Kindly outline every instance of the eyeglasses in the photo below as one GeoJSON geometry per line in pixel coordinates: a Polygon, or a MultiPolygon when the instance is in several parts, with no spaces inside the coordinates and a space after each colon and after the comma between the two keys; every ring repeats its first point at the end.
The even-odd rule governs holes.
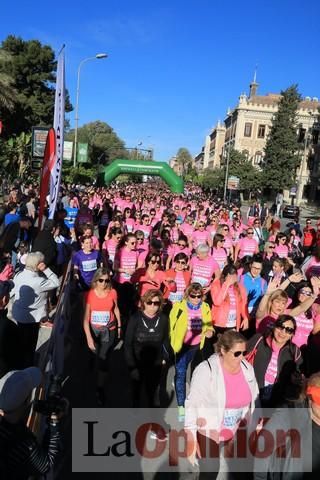
{"type": "Polygon", "coordinates": [[[237,358],[238,357],[242,355],[242,356],[246,356],[248,352],[246,350],[242,351],[236,351],[234,352],[230,350],[231,353],[233,353],[233,356],[237,358]]]}
{"type": "Polygon", "coordinates": [[[190,293],[189,296],[190,298],[195,299],[197,298],[200,299],[202,298],[202,295],[200,294],[194,294],[190,293]]]}
{"type": "Polygon", "coordinates": [[[300,290],[300,291],[299,293],[304,295],[307,296],[312,296],[312,292],[304,290],[300,290]]]}
{"type": "Polygon", "coordinates": [[[293,334],[295,331],[295,329],[290,327],[287,327],[283,325],[276,325],[276,328],[282,331],[284,331],[289,335],[293,334]]]}
{"type": "Polygon", "coordinates": [[[104,278],[99,278],[98,281],[100,283],[107,283],[111,280],[104,278]]]}
{"type": "Polygon", "coordinates": [[[186,265],[186,262],[183,260],[178,260],[176,263],[184,265],[186,265]]]}
{"type": "Polygon", "coordinates": [[[160,301],[158,300],[156,301],[150,300],[145,303],[150,306],[152,305],[158,307],[160,306],[160,301]]]}
{"type": "Polygon", "coordinates": [[[253,231],[251,231],[249,232],[248,230],[247,235],[253,235],[253,231]]]}
{"type": "Polygon", "coordinates": [[[161,260],[156,260],[152,259],[151,261],[150,259],[150,263],[155,264],[160,264],[161,262],[161,260]]]}

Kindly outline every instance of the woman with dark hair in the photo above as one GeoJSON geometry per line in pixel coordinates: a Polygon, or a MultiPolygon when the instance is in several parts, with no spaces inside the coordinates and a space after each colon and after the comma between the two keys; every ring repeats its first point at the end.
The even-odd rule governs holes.
{"type": "Polygon", "coordinates": [[[285,273],[289,270],[290,266],[290,265],[286,258],[281,258],[277,257],[273,260],[271,269],[269,272],[267,282],[270,283],[270,281],[275,280],[280,284],[284,282],[288,277],[287,273],[285,273]]]}
{"type": "Polygon", "coordinates": [[[181,422],[184,418],[184,406],[186,395],[186,378],[188,366],[194,359],[197,352],[203,349],[206,337],[210,338],[213,334],[213,330],[209,305],[203,301],[203,290],[201,284],[197,283],[191,283],[185,292],[183,300],[174,304],[169,316],[170,326],[170,342],[176,359],[175,364],[175,385],[178,407],[178,415],[181,422]]]}
{"type": "Polygon", "coordinates": [[[270,329],[267,329],[263,335],[258,333],[249,340],[247,346],[249,352],[247,358],[253,366],[260,392],[260,399],[264,407],[271,407],[276,405],[276,399],[273,390],[278,381],[280,375],[287,362],[295,362],[299,367],[302,363],[302,359],[299,347],[293,344],[292,341],[296,331],[296,321],[291,315],[281,314],[270,329]]]}
{"type": "Polygon", "coordinates": [[[306,276],[308,279],[312,276],[320,276],[320,246],[317,246],[314,250],[313,254],[312,255],[307,257],[301,267],[303,272],[306,276]]]}
{"type": "Polygon", "coordinates": [[[213,238],[212,253],[212,257],[218,264],[219,266],[219,270],[220,268],[221,272],[228,262],[227,250],[224,247],[225,239],[223,235],[221,234],[216,234],[213,238]]]}
{"type": "Polygon", "coordinates": [[[159,386],[163,361],[165,361],[164,352],[169,350],[168,330],[168,319],[166,315],[162,313],[163,299],[162,294],[159,290],[153,289],[149,289],[141,298],[140,308],[130,319],[125,337],[124,348],[124,352],[127,364],[129,369],[132,382],[133,396],[133,407],[152,407],[159,406],[159,398],[156,398],[156,393],[159,386]]]}
{"type": "Polygon", "coordinates": [[[138,284],[138,291],[140,296],[143,296],[147,291],[151,289],[155,289],[159,290],[166,287],[174,290],[175,282],[166,278],[166,273],[161,270],[161,258],[160,254],[154,252],[150,252],[146,257],[145,262],[146,267],[137,269],[133,275],[131,279],[133,284],[138,284]]]}
{"type": "Polygon", "coordinates": [[[233,448],[233,441],[241,421],[245,419],[249,422],[258,398],[258,387],[252,366],[245,360],[246,350],[246,339],[238,332],[230,330],[220,335],[215,346],[216,352],[207,361],[203,361],[195,370],[191,382],[189,394],[186,401],[185,416],[185,429],[188,434],[190,456],[189,461],[193,464],[195,463],[196,451],[195,447],[197,443],[200,454],[199,462],[200,470],[200,479],[215,479],[220,469],[220,452],[227,458],[228,448],[233,448]]]}
{"type": "Polygon", "coordinates": [[[276,244],[275,248],[275,252],[278,256],[280,258],[288,258],[289,254],[288,241],[286,234],[282,232],[278,232],[276,236],[275,243],[276,244]]]}
{"type": "Polygon", "coordinates": [[[105,394],[104,390],[109,363],[109,358],[114,346],[117,336],[120,337],[121,331],[121,323],[120,314],[117,302],[117,293],[112,287],[108,269],[104,268],[100,268],[95,272],[90,289],[85,296],[85,310],[83,322],[83,326],[87,342],[89,348],[96,356],[98,362],[97,395],[97,399],[100,406],[103,406],[105,402],[105,394]]]}
{"type": "Polygon", "coordinates": [[[173,280],[176,285],[176,291],[174,292],[167,289],[164,293],[164,298],[168,300],[170,306],[178,302],[182,301],[186,289],[189,285],[191,281],[191,274],[188,268],[188,263],[189,259],[187,255],[181,252],[177,254],[174,258],[174,268],[170,269],[165,272],[166,278],[168,280],[173,280]]]}
{"type": "Polygon", "coordinates": [[[123,237],[122,228],[112,227],[109,232],[109,236],[105,239],[102,245],[102,255],[105,262],[107,264],[109,263],[111,268],[113,267],[113,263],[115,258],[116,251],[123,237]]]}
{"type": "Polygon", "coordinates": [[[222,272],[221,277],[214,280],[211,287],[212,309],[212,321],[217,333],[223,333],[227,330],[234,329],[239,330],[241,329],[246,330],[249,326],[247,306],[247,294],[245,289],[242,285],[238,283],[238,273],[236,267],[233,265],[226,265],[222,272]]]}
{"type": "Polygon", "coordinates": [[[173,268],[172,262],[176,255],[180,253],[185,253],[189,258],[191,254],[191,251],[188,246],[188,238],[182,233],[180,233],[177,243],[174,244],[169,246],[167,252],[168,254],[166,262],[166,268],[167,270],[172,266],[173,268]]]}
{"type": "Polygon", "coordinates": [[[123,220],[126,230],[127,233],[130,233],[134,232],[135,221],[132,217],[132,212],[130,208],[128,207],[127,206],[124,210],[123,215],[123,220]]]}

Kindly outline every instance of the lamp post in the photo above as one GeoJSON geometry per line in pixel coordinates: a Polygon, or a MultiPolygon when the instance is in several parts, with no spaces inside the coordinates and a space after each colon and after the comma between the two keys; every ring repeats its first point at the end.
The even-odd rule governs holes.
{"type": "Polygon", "coordinates": [[[79,102],[80,80],[80,73],[82,65],[86,62],[91,60],[107,58],[105,57],[109,56],[105,53],[99,53],[94,56],[83,59],[80,63],[78,67],[77,76],[77,85],[76,96],[75,117],[75,132],[74,143],[73,162],[73,166],[76,167],[77,161],[77,150],[78,130],[78,123],[79,119],[78,114],[79,106],[79,102]]]}
{"type": "Polygon", "coordinates": [[[308,111],[309,116],[308,121],[308,125],[306,126],[305,133],[304,144],[303,155],[301,161],[299,175],[298,187],[297,196],[297,203],[298,205],[301,201],[303,197],[303,173],[305,169],[305,166],[307,158],[307,153],[310,130],[310,129],[314,121],[313,117],[313,113],[312,111],[308,111]]]}
{"type": "Polygon", "coordinates": [[[223,199],[224,197],[224,202],[226,201],[227,193],[227,187],[229,170],[230,154],[231,147],[232,129],[233,125],[232,120],[232,111],[230,114],[230,133],[228,149],[226,161],[226,168],[224,186],[224,194],[223,199]]]}

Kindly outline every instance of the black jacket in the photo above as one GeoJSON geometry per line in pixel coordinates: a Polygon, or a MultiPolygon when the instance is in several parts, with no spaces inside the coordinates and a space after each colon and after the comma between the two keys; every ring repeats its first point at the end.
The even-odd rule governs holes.
{"type": "Polygon", "coordinates": [[[129,320],[124,343],[124,351],[127,364],[130,370],[137,368],[149,369],[156,365],[160,366],[164,357],[164,352],[169,350],[169,345],[168,334],[169,330],[168,323],[168,318],[163,312],[152,319],[148,318],[141,311],[137,311],[129,320]]]}
{"type": "MultiPolygon", "coordinates": [[[[255,355],[253,365],[257,382],[260,389],[264,387],[264,381],[266,372],[272,356],[272,350],[268,344],[265,337],[260,334],[256,334],[247,342],[247,349],[250,353],[255,347],[257,345],[257,351],[255,355]],[[262,338],[258,345],[257,343],[260,338],[262,338]]],[[[286,365],[294,363],[299,367],[302,363],[301,350],[294,344],[289,342],[279,351],[278,362],[278,376],[276,381],[278,381],[280,376],[286,365]]]]}
{"type": "Polygon", "coordinates": [[[44,257],[44,262],[46,266],[52,269],[55,265],[56,260],[57,256],[57,245],[55,241],[51,232],[44,230],[39,232],[33,243],[32,252],[39,252],[43,253],[44,257]]]}

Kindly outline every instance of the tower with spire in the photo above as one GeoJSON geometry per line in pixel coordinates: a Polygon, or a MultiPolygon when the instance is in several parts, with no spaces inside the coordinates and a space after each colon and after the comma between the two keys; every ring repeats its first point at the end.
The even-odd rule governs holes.
{"type": "Polygon", "coordinates": [[[249,98],[251,98],[257,95],[257,90],[259,85],[256,80],[257,72],[257,68],[256,66],[254,73],[253,81],[252,81],[250,85],[250,89],[249,98]]]}

